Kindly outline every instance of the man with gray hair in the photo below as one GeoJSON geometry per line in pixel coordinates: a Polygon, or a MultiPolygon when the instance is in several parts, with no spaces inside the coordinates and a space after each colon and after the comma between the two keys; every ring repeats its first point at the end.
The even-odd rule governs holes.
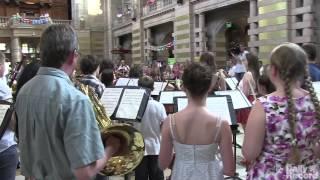
{"type": "Polygon", "coordinates": [[[107,146],[104,148],[91,103],[87,96],[75,88],[70,78],[75,70],[78,58],[78,42],[76,33],[73,28],[67,25],[52,25],[47,28],[42,35],[40,43],[40,50],[41,66],[36,76],[24,85],[17,96],[16,109],[19,125],[20,142],[19,146],[21,153],[21,170],[22,174],[29,178],[38,180],[43,179],[49,180],[68,179],[86,180],[91,179],[105,166],[106,162],[117,150],[119,146],[119,140],[113,137],[108,138],[105,142],[107,146]]]}

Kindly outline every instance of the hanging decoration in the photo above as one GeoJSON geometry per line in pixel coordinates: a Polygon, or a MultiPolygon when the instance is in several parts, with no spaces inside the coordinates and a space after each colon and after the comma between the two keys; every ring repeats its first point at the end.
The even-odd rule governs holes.
{"type": "Polygon", "coordinates": [[[171,48],[174,47],[175,41],[171,41],[173,42],[170,42],[164,45],[160,46],[152,46],[150,45],[146,47],[147,50],[158,51],[163,51],[171,48]]]}
{"type": "Polygon", "coordinates": [[[20,16],[20,14],[18,13],[14,15],[10,18],[10,23],[14,25],[17,24],[24,24],[37,25],[52,24],[52,20],[49,15],[48,13],[44,14],[37,18],[25,18],[24,16],[20,16]]]}
{"type": "Polygon", "coordinates": [[[156,2],[156,0],[147,0],[147,5],[150,5],[148,6],[155,4],[156,2]]]}

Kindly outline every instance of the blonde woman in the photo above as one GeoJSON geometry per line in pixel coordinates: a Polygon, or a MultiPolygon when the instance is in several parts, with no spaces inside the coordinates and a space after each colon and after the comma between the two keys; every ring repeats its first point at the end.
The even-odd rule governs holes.
{"type": "Polygon", "coordinates": [[[247,179],[301,179],[298,177],[303,177],[307,179],[319,179],[319,161],[316,157],[320,154],[319,141],[320,133],[319,129],[320,111],[319,101],[317,98],[309,78],[306,63],[307,57],[303,50],[297,45],[292,43],[286,43],[277,47],[272,51],[270,59],[271,63],[268,70],[269,78],[276,88],[275,92],[259,98],[254,105],[248,119],[244,139],[242,151],[245,159],[252,162],[251,166],[248,172],[247,179]],[[299,81],[305,78],[305,86],[307,90],[301,89],[299,81]]]}

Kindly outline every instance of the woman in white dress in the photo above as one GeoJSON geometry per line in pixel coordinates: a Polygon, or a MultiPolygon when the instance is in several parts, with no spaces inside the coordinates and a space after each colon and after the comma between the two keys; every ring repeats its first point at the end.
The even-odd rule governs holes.
{"type": "Polygon", "coordinates": [[[210,113],[206,107],[206,100],[211,83],[212,77],[212,72],[208,66],[201,65],[197,63],[193,63],[186,68],[182,77],[183,86],[188,98],[188,104],[186,108],[174,114],[170,115],[164,122],[162,128],[162,139],[159,160],[160,166],[163,170],[168,167],[173,159],[173,151],[175,151],[175,157],[171,180],[208,180],[223,179],[223,175],[233,176],[235,171],[235,167],[232,148],[232,136],[230,127],[227,121],[222,120],[214,114],[210,113]]]}

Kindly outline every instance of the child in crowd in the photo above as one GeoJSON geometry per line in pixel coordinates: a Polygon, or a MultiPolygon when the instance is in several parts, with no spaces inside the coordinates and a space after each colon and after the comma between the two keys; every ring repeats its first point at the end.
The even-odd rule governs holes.
{"type": "MultiPolygon", "coordinates": [[[[142,161],[136,169],[135,172],[135,178],[139,180],[163,180],[164,176],[163,172],[159,167],[158,158],[160,150],[160,141],[161,127],[163,120],[167,117],[166,112],[164,106],[159,102],[154,100],[150,97],[148,102],[147,107],[141,121],[141,124],[136,124],[137,129],[139,129],[144,137],[145,147],[145,155],[142,161]]],[[[139,79],[138,84],[141,87],[151,91],[154,89],[154,82],[152,78],[148,76],[144,76],[139,79]]]]}

